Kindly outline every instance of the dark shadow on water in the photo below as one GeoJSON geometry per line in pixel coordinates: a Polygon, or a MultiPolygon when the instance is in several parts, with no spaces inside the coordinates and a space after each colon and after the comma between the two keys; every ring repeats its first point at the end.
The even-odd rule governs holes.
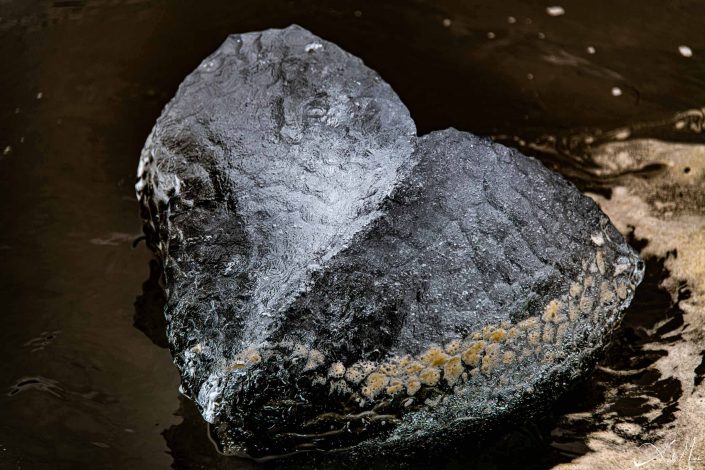
{"type": "Polygon", "coordinates": [[[135,313],[133,319],[133,325],[142,332],[156,345],[162,348],[169,348],[166,333],[166,321],[163,312],[166,298],[162,283],[162,274],[161,265],[157,260],[151,259],[149,266],[149,278],[142,284],[142,294],[137,296],[134,303],[135,313]]]}
{"type": "Polygon", "coordinates": [[[180,405],[178,410],[175,414],[184,420],[181,424],[168,428],[162,433],[170,450],[170,454],[174,460],[172,468],[182,470],[217,470],[234,469],[243,470],[257,467],[256,463],[240,459],[227,457],[217,452],[214,444],[209,437],[207,423],[203,420],[194,403],[184,396],[179,396],[180,405]]]}

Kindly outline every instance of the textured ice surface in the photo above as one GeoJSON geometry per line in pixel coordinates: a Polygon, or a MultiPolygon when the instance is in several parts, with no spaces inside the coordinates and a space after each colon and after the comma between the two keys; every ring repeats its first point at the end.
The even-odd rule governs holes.
{"type": "Polygon", "coordinates": [[[315,449],[395,450],[487,428],[508,417],[529,415],[544,398],[553,398],[590,369],[641,280],[643,265],[601,211],[571,184],[536,161],[491,141],[452,129],[417,138],[414,123],[394,91],[356,57],[296,26],[233,36],[187,77],[157,122],[141,156],[137,187],[148,240],[165,267],[168,335],[185,394],[195,400],[226,452],[261,457],[315,449]]]}

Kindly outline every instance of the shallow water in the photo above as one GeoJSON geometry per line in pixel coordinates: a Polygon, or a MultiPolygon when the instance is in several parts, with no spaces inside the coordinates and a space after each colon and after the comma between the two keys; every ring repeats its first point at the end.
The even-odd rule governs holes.
{"type": "MultiPolygon", "coordinates": [[[[219,456],[196,409],[178,394],[179,377],[166,348],[161,311],[163,300],[151,254],[142,244],[132,247],[141,230],[133,186],[139,152],[154,121],[183,78],[230,33],[299,24],[361,57],[390,83],[410,109],[421,133],[450,126],[495,138],[538,157],[591,194],[610,196],[621,185],[650,205],[649,218],[666,221],[663,229],[697,238],[705,209],[703,199],[705,75],[705,5],[699,2],[615,1],[546,2],[376,1],[349,2],[81,0],[0,0],[0,309],[4,326],[0,330],[0,468],[255,468],[255,463],[219,456]]],[[[547,468],[597,450],[591,436],[600,435],[618,447],[654,442],[665,430],[676,429],[687,397],[694,396],[705,375],[705,346],[692,331],[699,323],[698,286],[691,281],[698,267],[676,259],[664,242],[648,241],[656,231],[631,220],[624,223],[634,245],[646,251],[648,272],[613,346],[594,375],[552,407],[542,419],[499,433],[487,442],[440,458],[444,466],[472,468],[547,468]],[[678,350],[681,370],[668,369],[667,356],[678,350]]],[[[683,240],[673,245],[696,261],[702,253],[683,240]]],[[[613,197],[606,202],[617,218],[624,214],[613,197]]]]}

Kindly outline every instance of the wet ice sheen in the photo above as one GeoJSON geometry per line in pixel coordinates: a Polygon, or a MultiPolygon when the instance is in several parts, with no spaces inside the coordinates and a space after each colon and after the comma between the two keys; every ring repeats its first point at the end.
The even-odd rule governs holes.
{"type": "Polygon", "coordinates": [[[526,402],[556,395],[591,366],[642,277],[637,257],[594,204],[563,179],[531,158],[453,128],[416,139],[414,122],[391,88],[356,58],[298,27],[232,36],[185,80],[148,137],[139,165],[137,189],[149,244],[164,262],[168,293],[169,337],[183,381],[183,391],[194,399],[227,452],[262,457],[316,448],[325,450],[351,446],[362,452],[404,448],[454,432],[461,436],[477,428],[458,416],[473,416],[489,427],[520,411],[526,402]],[[357,431],[330,433],[328,420],[357,431]],[[357,423],[361,412],[375,424],[357,423]],[[215,68],[239,73],[209,73],[215,68]]]}

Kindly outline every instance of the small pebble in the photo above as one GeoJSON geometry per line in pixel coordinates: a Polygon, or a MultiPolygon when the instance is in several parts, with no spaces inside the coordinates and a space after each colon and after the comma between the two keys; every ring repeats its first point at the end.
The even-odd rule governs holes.
{"type": "Polygon", "coordinates": [[[550,6],[546,8],[546,13],[550,16],[560,16],[565,14],[565,9],[561,6],[550,6]]]}
{"type": "Polygon", "coordinates": [[[688,57],[686,58],[692,57],[693,53],[690,47],[684,45],[680,45],[678,48],[679,53],[684,57],[688,57]]]}
{"type": "Polygon", "coordinates": [[[448,18],[444,18],[446,19],[443,19],[442,23],[444,27],[450,27],[452,23],[450,19],[448,18]]]}
{"type": "Polygon", "coordinates": [[[621,96],[622,94],[622,90],[618,87],[613,87],[611,90],[611,94],[616,97],[621,96]]]}

